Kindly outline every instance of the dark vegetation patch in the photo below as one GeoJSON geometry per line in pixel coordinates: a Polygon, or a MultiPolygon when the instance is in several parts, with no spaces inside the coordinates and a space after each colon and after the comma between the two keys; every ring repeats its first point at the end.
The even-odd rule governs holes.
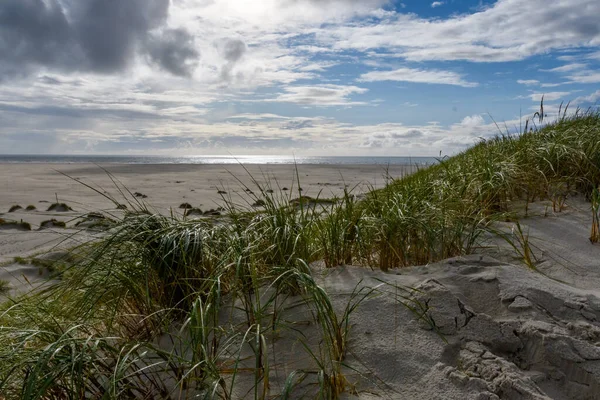
{"type": "Polygon", "coordinates": [[[79,221],[75,222],[75,226],[79,228],[85,228],[93,230],[104,230],[109,228],[116,222],[111,219],[100,213],[95,212],[91,212],[84,216],[80,217],[79,221]]]}
{"type": "Polygon", "coordinates": [[[31,231],[31,226],[29,223],[22,220],[18,222],[16,221],[12,221],[8,220],[0,219],[0,229],[11,229],[23,231],[31,231]]]}
{"type": "Polygon", "coordinates": [[[40,230],[44,229],[55,228],[66,228],[66,224],[64,221],[60,221],[55,219],[49,219],[51,220],[46,220],[40,223],[40,230]]]}
{"type": "Polygon", "coordinates": [[[17,257],[19,256],[15,257],[14,258],[14,262],[20,265],[24,265],[29,264],[29,261],[26,259],[22,257],[17,257]]]}
{"type": "Polygon", "coordinates": [[[184,216],[192,216],[194,215],[199,216],[204,215],[203,211],[201,209],[191,207],[193,208],[186,208],[184,214],[184,216]]]}
{"type": "Polygon", "coordinates": [[[299,197],[291,200],[290,203],[294,205],[307,204],[315,204],[328,205],[335,204],[338,200],[334,199],[324,198],[315,198],[308,196],[301,196],[299,197]]]}
{"type": "Polygon", "coordinates": [[[73,211],[73,209],[71,207],[64,203],[58,203],[58,202],[50,205],[50,206],[47,210],[47,211],[60,212],[66,212],[73,211]]]}
{"type": "Polygon", "coordinates": [[[22,208],[20,205],[14,205],[12,206],[11,206],[8,212],[10,213],[11,212],[15,212],[23,209],[22,208]]]}

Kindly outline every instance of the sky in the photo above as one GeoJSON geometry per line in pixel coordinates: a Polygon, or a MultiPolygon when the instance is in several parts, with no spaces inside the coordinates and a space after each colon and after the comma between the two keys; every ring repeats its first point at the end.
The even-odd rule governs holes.
{"type": "Polygon", "coordinates": [[[454,154],[483,139],[502,131],[517,132],[538,108],[543,95],[547,121],[557,118],[560,102],[570,102],[570,109],[594,107],[600,99],[600,0],[449,0],[445,1],[401,0],[1,0],[0,5],[0,154],[63,154],[250,155],[255,154],[349,156],[433,156],[454,154]]]}

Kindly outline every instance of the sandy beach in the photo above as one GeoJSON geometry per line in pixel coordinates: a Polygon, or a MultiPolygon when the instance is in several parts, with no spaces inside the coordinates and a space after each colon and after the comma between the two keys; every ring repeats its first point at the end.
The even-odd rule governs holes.
{"type": "Polygon", "coordinates": [[[105,197],[75,180],[80,180],[123,204],[133,201],[143,202],[154,211],[166,215],[172,212],[182,215],[183,211],[179,207],[183,202],[204,210],[216,209],[223,204],[223,196],[244,207],[248,207],[252,202],[244,186],[256,190],[253,179],[277,191],[284,188],[291,189],[282,193],[298,198],[298,176],[303,196],[326,198],[342,195],[345,187],[357,195],[373,188],[379,188],[385,185],[386,179],[404,176],[412,169],[408,166],[358,165],[299,165],[297,169],[292,165],[185,165],[161,164],[149,165],[112,164],[100,166],[89,164],[0,164],[0,219],[30,222],[33,231],[0,230],[0,263],[4,263],[18,256],[26,256],[48,250],[58,245],[63,246],[76,244],[80,238],[71,236],[81,230],[73,229],[78,217],[88,213],[102,211],[115,212],[115,205],[105,197]],[[42,222],[51,219],[65,222],[67,229],[48,229],[38,230],[42,222]],[[57,200],[71,207],[72,211],[62,212],[46,211],[57,200]],[[18,204],[22,209],[9,213],[10,208],[18,204]],[[106,172],[119,182],[119,190],[106,172]],[[34,211],[25,211],[28,205],[36,206],[34,211]],[[130,196],[123,188],[134,194],[139,193],[140,197],[130,196]]]}

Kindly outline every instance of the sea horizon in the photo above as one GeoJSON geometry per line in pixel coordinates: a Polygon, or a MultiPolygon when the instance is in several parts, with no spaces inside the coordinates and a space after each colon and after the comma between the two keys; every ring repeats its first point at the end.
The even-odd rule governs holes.
{"type": "Polygon", "coordinates": [[[276,164],[286,165],[293,164],[347,165],[429,165],[437,162],[438,158],[434,157],[388,156],[291,156],[269,155],[202,155],[174,156],[152,155],[4,155],[0,154],[0,163],[36,163],[69,164],[89,163],[100,164],[221,164],[276,164]]]}

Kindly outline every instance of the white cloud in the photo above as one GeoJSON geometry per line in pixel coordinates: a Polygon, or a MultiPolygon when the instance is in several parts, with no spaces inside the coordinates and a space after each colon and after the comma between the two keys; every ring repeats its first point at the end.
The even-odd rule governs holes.
{"type": "Polygon", "coordinates": [[[543,87],[556,87],[564,85],[568,83],[569,82],[564,82],[560,83],[544,83],[539,86],[543,87]]]}
{"type": "Polygon", "coordinates": [[[276,119],[289,119],[289,117],[273,114],[266,113],[260,114],[244,113],[246,114],[240,114],[228,117],[228,119],[238,119],[255,120],[276,119]]]}
{"type": "Polygon", "coordinates": [[[560,67],[558,67],[550,69],[543,69],[540,71],[551,72],[568,72],[576,70],[581,70],[586,68],[588,64],[580,63],[570,63],[572,64],[567,64],[560,67]]]}
{"type": "Polygon", "coordinates": [[[583,70],[567,76],[565,77],[571,81],[571,82],[583,84],[600,83],[600,71],[596,70],[583,70]]]}
{"type": "Polygon", "coordinates": [[[350,49],[362,51],[384,49],[398,53],[402,57],[414,61],[437,60],[467,60],[477,62],[496,62],[522,60],[537,54],[543,54],[555,49],[565,49],[580,46],[598,46],[600,42],[600,33],[597,28],[597,16],[600,12],[600,3],[595,0],[580,0],[575,7],[571,2],[561,1],[548,2],[543,0],[498,0],[492,5],[471,14],[461,14],[445,19],[435,20],[420,18],[411,14],[399,14],[395,18],[382,21],[357,23],[351,25],[335,26],[315,32],[318,42],[329,45],[336,49],[350,49]]]}
{"type": "Polygon", "coordinates": [[[358,81],[363,82],[390,81],[397,81],[421,83],[453,85],[465,87],[477,87],[478,83],[466,81],[461,75],[451,71],[435,70],[429,70],[409,68],[399,68],[399,69],[387,71],[372,71],[361,75],[358,81]]]}
{"type": "Polygon", "coordinates": [[[436,1],[432,3],[431,2],[431,7],[434,8],[439,7],[443,5],[444,5],[445,2],[443,1],[436,1]]]}
{"type": "Polygon", "coordinates": [[[570,92],[549,92],[545,93],[534,93],[528,96],[532,101],[539,102],[540,102],[543,96],[544,100],[544,101],[548,101],[563,100],[572,93],[570,92]]]}
{"type": "Polygon", "coordinates": [[[484,125],[485,125],[485,121],[481,115],[477,114],[477,115],[468,116],[463,119],[460,123],[460,125],[467,127],[478,127],[484,125]]]}
{"type": "Polygon", "coordinates": [[[538,80],[534,80],[533,79],[529,80],[517,80],[517,83],[527,86],[539,86],[545,88],[546,88],[561,86],[567,83],[564,82],[562,83],[542,83],[538,80]]]}
{"type": "Polygon", "coordinates": [[[327,106],[350,105],[357,105],[366,104],[363,102],[352,102],[349,97],[354,94],[361,94],[366,93],[368,89],[355,86],[348,86],[327,84],[322,85],[306,86],[291,86],[285,87],[286,93],[282,93],[272,101],[288,102],[312,106],[327,106]]]}
{"type": "Polygon", "coordinates": [[[539,84],[540,82],[537,80],[517,80],[517,83],[528,86],[534,86],[539,84]]]}
{"type": "Polygon", "coordinates": [[[600,90],[598,90],[593,93],[587,96],[582,96],[575,99],[571,102],[574,104],[590,103],[595,104],[600,100],[600,90]]]}

